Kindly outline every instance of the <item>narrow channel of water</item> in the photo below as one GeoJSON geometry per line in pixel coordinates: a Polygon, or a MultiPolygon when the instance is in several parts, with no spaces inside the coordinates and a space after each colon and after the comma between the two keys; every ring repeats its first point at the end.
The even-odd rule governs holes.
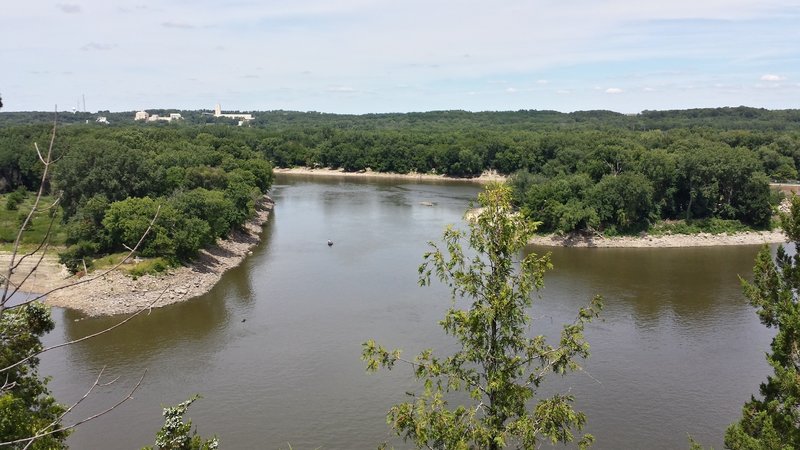
{"type": "MultiPolygon", "coordinates": [[[[69,440],[74,449],[132,449],[150,443],[161,423],[160,406],[177,403],[198,392],[204,396],[189,411],[201,435],[219,434],[224,449],[277,448],[370,448],[392,437],[383,420],[387,409],[417,387],[405,370],[367,375],[360,359],[360,344],[371,337],[390,347],[405,348],[407,355],[429,346],[446,352],[453,344],[436,325],[449,301],[444,287],[417,287],[417,269],[429,240],[438,240],[445,224],[457,222],[480,188],[473,185],[280,177],[272,193],[277,205],[261,244],[242,266],[229,272],[211,293],[193,301],[157,310],[112,333],[42,357],[42,373],[54,376],[51,386],[61,402],[77,401],[103,366],[109,376],[121,376],[115,385],[100,389],[75,415],[88,414],[117,401],[147,368],[147,374],[134,399],[112,413],[81,427],[69,440]]],[[[724,430],[769,371],[764,358],[771,336],[741,295],[736,274],[749,275],[757,246],[689,249],[531,249],[551,252],[556,268],[545,277],[546,286],[534,310],[536,329],[551,334],[596,292],[606,296],[605,318],[586,331],[593,350],[585,371],[551,383],[545,390],[570,390],[587,415],[599,449],[632,448],[686,448],[687,432],[703,443],[720,449],[724,430]]],[[[113,318],[79,320],[76,313],[56,310],[57,329],[46,338],[49,343],[77,337],[112,324],[113,318]]]]}

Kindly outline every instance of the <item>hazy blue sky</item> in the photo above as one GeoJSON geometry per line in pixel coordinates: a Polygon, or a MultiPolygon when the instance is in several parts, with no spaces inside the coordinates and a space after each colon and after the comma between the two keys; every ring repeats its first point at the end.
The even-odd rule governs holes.
{"type": "Polygon", "coordinates": [[[186,0],[81,1],[5,0],[0,12],[0,88],[6,111],[72,109],[84,93],[87,111],[157,108],[210,109],[219,101],[225,110],[265,110],[282,109],[350,113],[419,111],[449,109],[484,110],[549,109],[564,111],[595,109],[635,112],[642,110],[745,105],[772,108],[800,108],[800,0],[550,0],[438,1],[300,0],[266,1],[186,0]]]}

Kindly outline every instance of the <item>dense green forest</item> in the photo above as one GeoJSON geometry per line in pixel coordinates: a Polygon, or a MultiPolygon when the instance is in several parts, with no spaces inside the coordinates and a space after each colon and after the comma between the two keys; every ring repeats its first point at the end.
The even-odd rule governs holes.
{"type": "MultiPolygon", "coordinates": [[[[257,119],[240,128],[228,119],[217,119],[203,111],[180,111],[185,120],[171,123],[134,123],[132,113],[101,112],[112,124],[97,124],[90,113],[61,114],[57,150],[65,155],[53,175],[53,189],[63,192],[64,219],[69,225],[74,257],[117,249],[142,227],[121,223],[136,210],[139,222],[163,202],[163,221],[186,236],[171,236],[168,246],[148,242],[143,253],[186,258],[199,246],[243,222],[256,194],[265,192],[271,181],[270,165],[342,168],[347,171],[414,172],[443,174],[455,177],[474,177],[487,170],[511,175],[516,205],[542,223],[542,231],[623,233],[642,232],[661,220],[709,221],[735,221],[757,229],[770,226],[771,214],[769,180],[797,180],[800,163],[800,110],[775,111],[742,107],[675,111],[647,111],[633,116],[606,111],[563,113],[548,111],[483,112],[441,111],[423,113],[347,115],[277,111],[253,113],[257,119]],[[193,243],[190,236],[201,236],[193,243]]],[[[41,169],[31,143],[46,141],[52,114],[44,113],[0,113],[0,192],[15,190],[18,186],[35,187],[41,169]]]]}
{"type": "MultiPolygon", "coordinates": [[[[158,210],[158,219],[138,251],[144,256],[158,256],[174,262],[192,257],[198,250],[240,226],[253,214],[257,199],[269,190],[272,182],[272,166],[253,148],[253,144],[231,135],[231,128],[101,128],[81,126],[63,126],[57,131],[56,160],[49,189],[61,197],[62,220],[65,224],[67,251],[62,254],[62,261],[75,270],[82,258],[119,251],[135,245],[158,210]]],[[[32,147],[34,142],[49,142],[49,127],[42,125],[0,127],[0,184],[6,191],[23,187],[32,190],[37,188],[42,167],[32,147]]]]}
{"type": "MultiPolygon", "coordinates": [[[[579,111],[568,113],[546,110],[495,111],[475,112],[456,110],[404,113],[388,113],[356,115],[289,111],[241,111],[253,114],[254,120],[251,125],[257,127],[274,127],[280,129],[300,126],[305,128],[328,127],[343,129],[373,130],[406,128],[418,126],[443,130],[462,130],[468,128],[488,128],[540,130],[566,129],[604,129],[619,128],[633,130],[644,130],[706,127],[721,130],[780,131],[800,131],[800,110],[772,110],[741,106],[737,107],[707,108],[682,110],[644,111],[638,114],[624,114],[606,110],[579,111]]],[[[117,112],[99,111],[95,113],[80,112],[60,114],[60,120],[63,124],[94,122],[98,116],[106,117],[113,127],[134,124],[134,111],[117,112]]],[[[150,114],[166,115],[176,112],[182,114],[184,124],[195,125],[220,123],[237,124],[236,120],[213,117],[212,110],[194,110],[147,109],[150,114]]],[[[47,123],[52,121],[52,112],[0,112],[0,125],[47,123]]],[[[164,123],[138,123],[143,126],[168,126],[164,123]]]]}

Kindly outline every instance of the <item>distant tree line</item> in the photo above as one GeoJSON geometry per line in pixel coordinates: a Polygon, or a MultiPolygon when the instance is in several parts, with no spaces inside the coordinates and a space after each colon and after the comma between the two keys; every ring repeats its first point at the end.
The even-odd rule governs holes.
{"type": "MultiPolygon", "coordinates": [[[[800,110],[771,110],[741,106],[740,107],[706,108],[682,110],[644,111],[638,114],[624,114],[602,110],[580,111],[569,113],[546,110],[495,111],[475,112],[456,110],[404,113],[386,113],[357,115],[275,110],[271,111],[241,111],[253,114],[255,120],[249,124],[255,127],[270,127],[280,129],[296,127],[308,128],[329,127],[336,129],[381,130],[415,127],[436,128],[440,130],[464,130],[470,128],[483,128],[524,129],[534,131],[565,129],[626,129],[634,131],[661,130],[704,127],[719,130],[778,131],[800,131],[800,110]]],[[[85,123],[86,119],[92,123],[97,116],[106,116],[112,126],[122,126],[137,123],[141,126],[172,126],[176,124],[134,122],[135,111],[112,112],[102,111],[91,113],[78,111],[63,114],[60,119],[62,123],[85,123]]],[[[238,121],[213,117],[213,110],[146,109],[151,114],[166,115],[177,112],[185,119],[179,122],[186,125],[225,124],[236,125],[238,121]]],[[[42,111],[0,112],[0,125],[48,123],[52,120],[52,112],[42,111]]]]}

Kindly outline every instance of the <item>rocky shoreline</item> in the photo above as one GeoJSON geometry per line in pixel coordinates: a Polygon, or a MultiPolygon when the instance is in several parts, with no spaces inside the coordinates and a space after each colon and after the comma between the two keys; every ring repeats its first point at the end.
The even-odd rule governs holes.
{"type": "MultiPolygon", "coordinates": [[[[135,279],[118,271],[114,271],[92,281],[58,290],[48,295],[46,301],[49,305],[77,310],[88,316],[116,315],[133,313],[147,307],[160,307],[192,299],[210,291],[226,271],[239,265],[259,242],[264,223],[268,220],[273,204],[272,200],[265,196],[256,206],[256,215],[239,231],[232,233],[228,239],[218,241],[216,245],[201,251],[197,258],[189,265],[171,269],[165,275],[146,275],[135,279]]],[[[72,277],[66,279],[62,277],[59,284],[38,283],[24,286],[30,291],[45,292],[62,284],[79,281],[72,277]]]]}
{"type": "Polygon", "coordinates": [[[401,179],[423,181],[445,181],[468,182],[479,183],[484,184],[492,182],[505,182],[508,178],[493,171],[488,171],[483,173],[478,177],[467,178],[451,177],[443,175],[427,174],[413,172],[404,174],[394,173],[375,172],[370,170],[355,172],[346,172],[342,169],[316,168],[297,167],[293,168],[273,168],[274,174],[302,175],[336,177],[369,178],[394,179],[401,179]]]}
{"type": "Polygon", "coordinates": [[[529,243],[533,245],[548,246],[614,248],[662,248],[749,245],[759,245],[786,242],[787,238],[781,229],[776,230],[744,232],[727,234],[716,234],[702,233],[691,235],[676,234],[656,236],[646,235],[638,237],[589,237],[569,235],[564,236],[556,235],[543,235],[534,237],[529,243]]]}

